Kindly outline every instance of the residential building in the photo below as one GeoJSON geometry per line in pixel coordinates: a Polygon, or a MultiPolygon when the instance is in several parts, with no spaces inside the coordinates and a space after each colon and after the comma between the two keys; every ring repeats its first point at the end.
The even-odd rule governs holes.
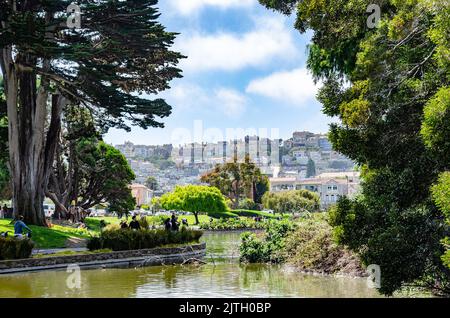
{"type": "Polygon", "coordinates": [[[146,204],[150,204],[153,196],[152,190],[151,190],[144,185],[135,183],[130,186],[131,188],[132,195],[136,200],[136,205],[139,206],[146,204]]]}

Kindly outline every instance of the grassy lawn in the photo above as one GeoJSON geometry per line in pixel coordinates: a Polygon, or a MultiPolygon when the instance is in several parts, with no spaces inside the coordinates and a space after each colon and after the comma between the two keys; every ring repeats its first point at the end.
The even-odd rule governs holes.
{"type": "MultiPolygon", "coordinates": [[[[87,239],[91,236],[100,232],[100,221],[103,220],[108,224],[117,224],[122,220],[115,217],[93,217],[85,219],[88,229],[78,229],[64,226],[54,225],[50,228],[47,228],[35,226],[30,226],[33,232],[32,235],[32,239],[35,243],[35,248],[62,248],[66,247],[66,243],[69,238],[76,238],[87,239]]],[[[235,210],[237,211],[215,213],[210,216],[205,214],[198,215],[200,224],[209,222],[210,217],[217,218],[233,218],[241,216],[253,217],[254,216],[263,216],[269,218],[273,218],[273,215],[261,211],[235,210]]],[[[10,219],[0,219],[0,232],[10,231],[10,235],[14,235],[14,228],[10,219]]],[[[195,215],[178,215],[178,220],[187,219],[189,225],[195,225],[195,215]]],[[[159,222],[158,217],[149,216],[149,223],[151,224],[157,221],[159,222]]],[[[131,221],[131,217],[129,217],[127,222],[131,221]]]]}
{"type": "MultiPolygon", "coordinates": [[[[116,217],[89,217],[85,219],[85,223],[89,230],[94,232],[96,233],[100,232],[101,227],[100,226],[100,221],[103,220],[108,224],[119,224],[122,219],[119,219],[116,217]]],[[[127,221],[131,221],[131,217],[129,217],[127,221]]],[[[124,221],[126,219],[124,218],[123,218],[124,221]]]]}
{"type": "MultiPolygon", "coordinates": [[[[39,227],[30,225],[32,232],[32,240],[34,241],[37,248],[60,248],[65,247],[67,239],[72,237],[79,238],[89,238],[90,232],[86,230],[60,226],[54,225],[50,228],[39,227]]],[[[14,229],[13,224],[10,224],[11,220],[9,219],[0,219],[0,232],[4,232],[9,231],[10,236],[14,234],[14,229]]]]}

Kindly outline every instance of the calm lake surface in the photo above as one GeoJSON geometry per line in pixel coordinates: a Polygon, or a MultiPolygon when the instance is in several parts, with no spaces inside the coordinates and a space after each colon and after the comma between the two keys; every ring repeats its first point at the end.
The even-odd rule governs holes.
{"type": "Polygon", "coordinates": [[[123,269],[85,270],[81,272],[81,289],[68,289],[67,281],[70,274],[63,271],[48,271],[25,274],[0,275],[0,297],[157,297],[380,297],[376,291],[368,288],[364,278],[340,278],[323,276],[303,275],[282,266],[257,264],[243,265],[238,262],[238,250],[240,233],[234,232],[221,232],[219,233],[205,233],[203,241],[207,242],[207,248],[206,265],[163,266],[123,269]]]}

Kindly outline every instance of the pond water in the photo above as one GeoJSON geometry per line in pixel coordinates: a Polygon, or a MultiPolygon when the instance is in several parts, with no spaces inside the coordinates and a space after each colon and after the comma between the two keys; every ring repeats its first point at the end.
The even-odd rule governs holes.
{"type": "Polygon", "coordinates": [[[123,269],[85,270],[81,272],[81,289],[68,289],[67,281],[70,274],[63,271],[47,271],[24,274],[0,275],[0,297],[186,297],[380,297],[376,291],[368,288],[364,278],[341,278],[300,274],[282,266],[258,264],[243,265],[238,262],[238,250],[240,233],[234,232],[205,233],[203,240],[207,242],[207,248],[206,265],[163,266],[123,269]]]}

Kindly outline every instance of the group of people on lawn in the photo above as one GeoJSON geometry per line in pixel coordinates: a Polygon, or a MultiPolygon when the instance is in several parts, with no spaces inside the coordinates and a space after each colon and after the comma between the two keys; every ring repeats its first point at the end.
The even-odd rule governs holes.
{"type": "MultiPolygon", "coordinates": [[[[180,227],[180,224],[175,214],[172,214],[171,218],[167,218],[164,222],[165,229],[167,230],[178,231],[180,227]]],[[[121,221],[120,226],[121,229],[128,229],[137,230],[141,229],[141,226],[135,215],[132,218],[131,222],[128,225],[126,220],[121,221]]],[[[188,226],[188,223],[186,219],[183,219],[182,222],[183,225],[188,226]]]]}

